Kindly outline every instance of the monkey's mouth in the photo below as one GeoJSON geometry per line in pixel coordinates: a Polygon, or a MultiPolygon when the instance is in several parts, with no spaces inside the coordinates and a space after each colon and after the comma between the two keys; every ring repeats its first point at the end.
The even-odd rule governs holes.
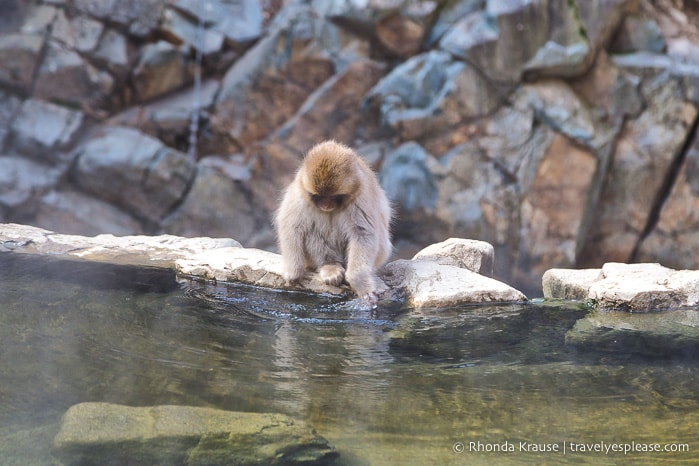
{"type": "Polygon", "coordinates": [[[321,211],[326,212],[331,212],[335,210],[337,206],[332,200],[324,200],[316,203],[317,206],[321,211]]]}

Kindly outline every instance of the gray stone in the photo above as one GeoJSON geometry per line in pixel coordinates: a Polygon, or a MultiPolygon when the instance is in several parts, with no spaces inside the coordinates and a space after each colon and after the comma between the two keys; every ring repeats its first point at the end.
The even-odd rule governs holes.
{"type": "Polygon", "coordinates": [[[379,175],[381,184],[390,200],[398,207],[407,212],[425,210],[430,211],[436,208],[438,192],[435,176],[430,169],[430,165],[438,165],[437,161],[418,144],[413,142],[408,142],[395,149],[386,156],[379,175]]]}
{"type": "Polygon", "coordinates": [[[114,79],[107,73],[99,70],[87,62],[76,52],[67,48],[56,41],[48,41],[48,45],[35,82],[34,97],[61,102],[76,106],[81,106],[87,103],[99,103],[113,91],[114,79]]]}
{"type": "Polygon", "coordinates": [[[536,52],[546,41],[548,32],[546,17],[540,11],[536,2],[530,3],[526,10],[516,15],[511,13],[495,16],[489,11],[493,2],[488,2],[489,9],[472,13],[459,21],[442,37],[439,46],[444,50],[475,65],[492,80],[513,84],[520,80],[524,63],[533,57],[536,52]],[[522,21],[520,16],[529,16],[528,21],[522,21]]]}
{"type": "Polygon", "coordinates": [[[615,36],[614,42],[611,49],[615,53],[629,53],[642,51],[646,51],[656,53],[662,53],[666,46],[661,30],[657,22],[651,18],[647,18],[628,16],[624,20],[615,36]]]}
{"type": "Polygon", "coordinates": [[[544,77],[548,76],[557,77],[575,77],[580,76],[585,73],[590,66],[594,56],[591,52],[589,44],[585,41],[581,39],[580,41],[570,45],[561,45],[553,41],[548,41],[541,47],[531,59],[524,64],[522,70],[524,75],[528,77],[544,77]]]}
{"type": "Polygon", "coordinates": [[[699,353],[699,310],[676,310],[672,311],[637,314],[618,311],[594,312],[576,322],[573,328],[566,333],[566,343],[589,350],[627,354],[638,354],[651,357],[664,358],[675,356],[682,356],[694,359],[699,353]]]}
{"type": "Polygon", "coordinates": [[[227,41],[239,46],[250,43],[260,38],[263,33],[263,23],[264,17],[260,2],[254,0],[234,1],[232,5],[228,4],[225,7],[234,9],[232,14],[223,15],[213,27],[224,35],[227,41]]]}
{"type": "Polygon", "coordinates": [[[48,161],[54,162],[58,160],[58,155],[55,151],[66,148],[74,142],[78,133],[82,126],[84,116],[82,112],[72,110],[45,101],[34,99],[25,100],[11,126],[12,136],[12,143],[15,149],[25,154],[48,161]]]}
{"type": "Polygon", "coordinates": [[[13,251],[22,253],[70,257],[93,261],[117,263],[126,265],[153,266],[175,268],[175,261],[191,257],[204,252],[211,252],[225,248],[237,248],[241,245],[234,240],[227,238],[184,238],[170,235],[150,236],[115,236],[111,234],[102,234],[92,237],[62,234],[31,226],[15,224],[0,224],[0,251],[13,251]]]}
{"type": "Polygon", "coordinates": [[[691,270],[673,270],[657,264],[632,264],[606,263],[601,270],[572,271],[561,269],[548,270],[544,276],[544,287],[545,297],[565,299],[586,299],[599,310],[620,310],[632,312],[649,312],[661,310],[669,310],[699,305],[699,271],[691,270]]]}
{"type": "Polygon", "coordinates": [[[683,91],[679,81],[662,71],[644,80],[641,90],[646,106],[645,111],[637,118],[626,122],[616,144],[613,160],[606,178],[585,245],[580,255],[583,259],[580,265],[584,267],[592,266],[598,257],[608,261],[627,262],[633,260],[632,254],[648,222],[652,207],[658,198],[671,169],[680,153],[683,143],[698,113],[697,107],[683,100],[683,91]]]}
{"type": "Polygon", "coordinates": [[[323,464],[338,456],[337,451],[322,437],[306,424],[281,414],[236,412],[200,407],[176,406],[131,407],[106,403],[82,403],[72,406],[63,417],[60,429],[53,442],[52,455],[60,465],[95,464],[177,464],[190,465],[221,464],[266,464],[270,465],[323,464]]]}
{"type": "MultiPolygon", "coordinates": [[[[173,147],[178,147],[189,138],[192,113],[196,105],[199,110],[200,124],[202,126],[214,101],[215,96],[221,84],[215,79],[205,79],[201,85],[197,96],[193,88],[187,88],[141,106],[132,107],[125,111],[114,116],[108,120],[108,125],[129,127],[136,128],[145,133],[158,138],[167,145],[173,147]]],[[[200,131],[198,143],[199,147],[203,141],[202,135],[207,135],[206,131],[200,131]]],[[[209,152],[197,152],[202,157],[209,155],[209,152]]]]}
{"type": "MultiPolygon", "coordinates": [[[[514,265],[510,260],[519,252],[511,239],[519,235],[519,194],[516,187],[517,170],[527,146],[537,147],[539,142],[529,134],[531,127],[525,113],[503,109],[496,117],[486,122],[480,138],[474,138],[463,144],[459,144],[440,158],[441,172],[435,172],[438,177],[439,195],[436,212],[436,219],[445,225],[444,235],[483,239],[493,244],[500,261],[495,264],[495,274],[506,279],[512,276],[514,265]],[[522,145],[521,137],[530,141],[522,145]],[[514,173],[507,171],[511,165],[514,173]],[[508,127],[510,138],[506,136],[508,127]]],[[[425,218],[421,224],[429,223],[432,230],[439,231],[434,218],[425,218]]]]}
{"type": "MultiPolygon", "coordinates": [[[[49,5],[33,5],[29,10],[19,31],[24,34],[37,35],[42,36],[54,23],[57,19],[57,15],[63,11],[49,5]]],[[[7,9],[7,4],[2,6],[7,9]]]]}
{"type": "Polygon", "coordinates": [[[166,147],[159,141],[134,129],[119,127],[111,127],[82,144],[76,151],[76,162],[73,168],[73,177],[77,185],[86,191],[122,207],[137,216],[151,222],[158,222],[180,202],[194,177],[196,169],[194,162],[182,153],[166,147]]]}
{"type": "Polygon", "coordinates": [[[553,2],[533,1],[506,1],[488,0],[485,10],[472,13],[463,18],[444,34],[440,42],[440,47],[457,57],[467,60],[479,69],[491,80],[511,85],[518,83],[524,73],[533,76],[549,76],[572,77],[582,75],[592,63],[594,53],[587,40],[575,10],[567,1],[559,0],[553,2]]]}
{"type": "Polygon", "coordinates": [[[50,191],[38,200],[36,214],[32,222],[35,226],[49,230],[72,235],[90,236],[104,233],[123,236],[143,233],[143,227],[134,217],[108,203],[77,191],[65,190],[50,191]]]}
{"type": "Polygon", "coordinates": [[[226,39],[234,44],[242,45],[250,42],[260,37],[262,33],[263,21],[263,13],[260,2],[253,0],[208,0],[201,2],[197,0],[175,0],[171,5],[193,17],[195,23],[202,21],[205,26],[224,35],[226,39]]]}
{"type": "Polygon", "coordinates": [[[492,277],[493,273],[494,255],[494,249],[492,245],[484,241],[456,238],[450,238],[442,242],[430,245],[416,253],[412,260],[427,260],[435,262],[442,265],[448,265],[466,269],[480,274],[485,276],[492,277]]]}
{"type": "Polygon", "coordinates": [[[145,37],[152,33],[157,27],[164,4],[164,2],[157,0],[75,0],[73,6],[79,11],[103,20],[107,20],[123,26],[127,27],[130,34],[140,37],[145,37]]]}
{"type": "Polygon", "coordinates": [[[193,71],[192,64],[183,52],[166,41],[158,41],[143,48],[137,64],[133,72],[135,90],[137,99],[142,102],[158,97],[182,87],[193,80],[193,71]]]}
{"type": "Polygon", "coordinates": [[[51,31],[51,37],[56,41],[63,44],[68,48],[81,52],[90,52],[96,48],[100,38],[104,29],[104,25],[99,21],[93,19],[86,16],[78,15],[71,17],[66,16],[64,10],[58,10],[56,14],[56,18],[52,24],[51,31]]]}
{"type": "Polygon", "coordinates": [[[312,5],[313,9],[331,18],[353,24],[359,24],[366,27],[370,27],[374,25],[379,21],[407,6],[411,3],[422,3],[403,0],[371,0],[360,2],[351,1],[319,0],[312,0],[312,5]]]}
{"type": "Polygon", "coordinates": [[[40,54],[44,43],[43,39],[40,35],[22,34],[5,34],[0,36],[0,84],[21,90],[26,93],[30,91],[33,81],[35,71],[39,63],[40,54]]]}
{"type": "Polygon", "coordinates": [[[483,116],[494,111],[501,103],[501,98],[497,90],[472,67],[466,64],[455,61],[446,52],[432,51],[412,58],[396,67],[367,94],[367,103],[379,111],[384,124],[398,132],[405,139],[414,139],[431,132],[446,131],[466,119],[483,116]]]}
{"type": "Polygon", "coordinates": [[[440,10],[439,15],[435,22],[432,26],[426,39],[426,44],[431,46],[435,45],[450,28],[460,20],[468,15],[484,8],[486,0],[462,0],[458,1],[447,2],[445,6],[440,10]]]}
{"type": "Polygon", "coordinates": [[[536,83],[523,85],[518,92],[523,94],[522,98],[527,101],[538,116],[555,130],[582,144],[590,145],[596,132],[591,114],[587,106],[565,82],[557,80],[544,80],[536,83]]]}
{"type": "Polygon", "coordinates": [[[259,41],[229,69],[224,78],[221,91],[217,98],[215,115],[212,119],[214,131],[232,138],[241,148],[263,138],[294,115],[310,94],[336,72],[336,64],[330,51],[313,39],[325,27],[329,27],[323,18],[318,18],[309,7],[290,4],[279,13],[266,36],[259,41]]]}
{"type": "Polygon", "coordinates": [[[131,54],[127,38],[122,34],[112,29],[107,29],[102,35],[97,47],[91,54],[92,58],[115,75],[123,78],[127,73],[132,63],[131,54]]]}
{"type": "Polygon", "coordinates": [[[439,264],[435,262],[424,260],[398,260],[387,264],[384,268],[381,276],[390,288],[403,290],[406,294],[408,303],[414,307],[444,307],[472,303],[523,302],[527,299],[522,293],[503,283],[463,268],[439,264]]]}
{"type": "Polygon", "coordinates": [[[0,156],[0,206],[13,209],[24,205],[29,201],[37,198],[57,182],[62,173],[59,169],[18,157],[8,156],[0,156]]]}
{"type": "Polygon", "coordinates": [[[270,223],[266,221],[267,217],[251,199],[251,193],[249,185],[249,172],[245,164],[222,160],[216,157],[207,157],[200,162],[193,184],[181,206],[163,222],[162,228],[169,233],[184,236],[210,235],[232,237],[248,246],[255,246],[268,237],[274,237],[270,223]],[[232,179],[231,175],[236,176],[236,173],[245,176],[246,170],[248,179],[232,179]]]}
{"type": "Polygon", "coordinates": [[[420,3],[406,2],[406,6],[411,4],[415,8],[406,7],[380,20],[375,27],[376,36],[379,42],[389,55],[403,58],[407,58],[416,54],[422,49],[424,40],[437,8],[438,3],[434,1],[425,1],[420,3]]]}
{"type": "Polygon", "coordinates": [[[218,31],[203,27],[200,29],[196,21],[192,21],[175,10],[167,8],[164,11],[160,26],[165,33],[173,37],[179,42],[186,44],[193,49],[198,50],[205,55],[212,54],[218,52],[222,49],[224,41],[224,35],[218,31]]]}
{"type": "Polygon", "coordinates": [[[372,60],[358,58],[333,76],[315,90],[292,117],[274,133],[273,143],[303,154],[319,141],[333,139],[350,145],[357,131],[368,126],[361,108],[364,94],[375,85],[385,72],[385,66],[372,60]]]}

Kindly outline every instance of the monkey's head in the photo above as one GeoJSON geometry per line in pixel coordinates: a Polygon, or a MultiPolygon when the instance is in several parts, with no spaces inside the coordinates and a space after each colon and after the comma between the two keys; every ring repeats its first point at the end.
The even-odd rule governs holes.
{"type": "Polygon", "coordinates": [[[327,213],[340,210],[351,202],[357,195],[360,185],[360,178],[358,174],[357,156],[352,149],[333,141],[326,141],[315,146],[307,153],[300,171],[300,178],[302,187],[309,200],[320,210],[327,213]]]}

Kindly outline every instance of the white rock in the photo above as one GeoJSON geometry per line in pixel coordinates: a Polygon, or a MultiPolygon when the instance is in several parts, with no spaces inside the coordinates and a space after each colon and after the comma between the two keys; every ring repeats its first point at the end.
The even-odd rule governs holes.
{"type": "Polygon", "coordinates": [[[472,303],[515,302],[522,302],[526,300],[525,295],[506,284],[465,269],[423,260],[416,261],[398,260],[387,265],[384,270],[384,278],[390,287],[396,287],[405,289],[410,305],[417,307],[441,307],[472,303]]]}
{"type": "Polygon", "coordinates": [[[493,275],[494,252],[494,247],[489,243],[483,241],[458,238],[450,238],[445,241],[428,246],[417,253],[411,260],[429,260],[444,265],[449,265],[469,270],[489,277],[493,275]]]}
{"type": "Polygon", "coordinates": [[[339,295],[345,294],[348,290],[339,287],[326,285],[320,279],[317,273],[310,273],[297,285],[288,285],[282,275],[282,260],[281,255],[270,252],[252,248],[225,248],[203,252],[185,259],[176,260],[177,274],[212,280],[230,282],[240,282],[258,286],[281,289],[291,289],[339,295]]]}
{"type": "Polygon", "coordinates": [[[0,251],[6,250],[45,255],[74,257],[89,260],[122,264],[173,267],[176,259],[187,257],[206,251],[217,250],[224,247],[241,246],[237,241],[226,238],[185,238],[171,235],[149,236],[115,236],[108,233],[91,237],[60,234],[34,227],[16,224],[0,224],[0,251]]]}
{"type": "Polygon", "coordinates": [[[699,270],[675,270],[653,263],[634,264],[608,263],[600,269],[577,271],[554,269],[547,271],[543,278],[544,296],[550,298],[575,299],[588,299],[599,309],[608,310],[624,310],[634,312],[644,312],[675,309],[699,304],[699,270]]]}
{"type": "Polygon", "coordinates": [[[603,278],[601,269],[583,269],[579,270],[571,269],[557,269],[548,269],[542,277],[543,293],[545,298],[558,298],[574,300],[584,300],[588,298],[588,292],[591,285],[595,282],[603,278]]]}

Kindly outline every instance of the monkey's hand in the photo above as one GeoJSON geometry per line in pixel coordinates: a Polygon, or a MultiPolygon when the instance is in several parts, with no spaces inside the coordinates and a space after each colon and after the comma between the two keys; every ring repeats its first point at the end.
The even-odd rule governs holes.
{"type": "Polygon", "coordinates": [[[356,307],[359,310],[369,310],[377,308],[378,296],[374,293],[370,293],[359,297],[357,300],[356,307]]]}
{"type": "Polygon", "coordinates": [[[319,270],[319,274],[321,278],[325,284],[330,285],[339,286],[344,279],[345,273],[345,268],[338,264],[324,264],[319,270]]]}
{"type": "Polygon", "coordinates": [[[376,308],[378,303],[379,295],[387,289],[386,285],[369,269],[361,268],[358,270],[352,270],[348,269],[346,278],[351,286],[358,296],[358,308],[364,310],[376,308]]]}

